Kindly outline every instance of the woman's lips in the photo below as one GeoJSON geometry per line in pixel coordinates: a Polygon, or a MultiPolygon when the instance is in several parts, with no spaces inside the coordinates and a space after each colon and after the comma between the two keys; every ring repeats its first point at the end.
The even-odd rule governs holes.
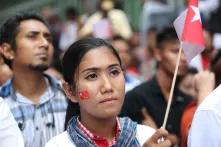
{"type": "Polygon", "coordinates": [[[108,98],[104,99],[98,102],[101,103],[112,103],[112,102],[117,100],[117,98],[108,98]]]}

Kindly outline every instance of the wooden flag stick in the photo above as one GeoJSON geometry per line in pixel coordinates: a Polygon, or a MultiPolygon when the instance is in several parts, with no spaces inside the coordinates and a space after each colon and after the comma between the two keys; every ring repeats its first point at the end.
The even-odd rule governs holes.
{"type": "Polygon", "coordinates": [[[164,121],[162,126],[165,130],[166,126],[166,124],[167,122],[170,109],[172,101],[174,89],[177,75],[179,65],[182,51],[182,42],[180,45],[178,56],[176,63],[175,71],[174,74],[171,88],[169,98],[167,105],[166,111],[165,114],[164,121]]]}

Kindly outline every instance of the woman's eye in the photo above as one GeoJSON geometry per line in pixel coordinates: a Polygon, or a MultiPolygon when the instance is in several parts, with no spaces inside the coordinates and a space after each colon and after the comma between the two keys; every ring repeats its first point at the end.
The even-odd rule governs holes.
{"type": "Polygon", "coordinates": [[[121,71],[116,69],[114,70],[113,70],[110,72],[111,76],[115,77],[119,75],[121,71]]]}
{"type": "Polygon", "coordinates": [[[87,77],[86,75],[86,79],[89,80],[96,80],[97,79],[97,75],[95,74],[89,74],[87,77]]]}

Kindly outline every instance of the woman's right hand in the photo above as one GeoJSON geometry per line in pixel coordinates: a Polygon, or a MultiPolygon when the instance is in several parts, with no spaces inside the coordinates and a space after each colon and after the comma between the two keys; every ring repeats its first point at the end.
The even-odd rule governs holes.
{"type": "Polygon", "coordinates": [[[147,140],[142,147],[170,147],[172,145],[171,141],[167,138],[168,134],[168,133],[165,129],[161,128],[157,130],[150,138],[150,139],[147,140]]]}

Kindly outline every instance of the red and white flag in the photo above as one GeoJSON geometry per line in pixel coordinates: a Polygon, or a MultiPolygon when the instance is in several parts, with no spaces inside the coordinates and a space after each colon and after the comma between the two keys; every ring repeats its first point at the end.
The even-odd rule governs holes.
{"type": "Polygon", "coordinates": [[[185,56],[188,62],[190,62],[195,56],[203,51],[205,47],[203,35],[202,24],[200,16],[200,12],[198,6],[198,0],[189,0],[188,8],[178,16],[174,22],[174,26],[177,33],[178,37],[181,42],[182,48],[185,56]]]}

